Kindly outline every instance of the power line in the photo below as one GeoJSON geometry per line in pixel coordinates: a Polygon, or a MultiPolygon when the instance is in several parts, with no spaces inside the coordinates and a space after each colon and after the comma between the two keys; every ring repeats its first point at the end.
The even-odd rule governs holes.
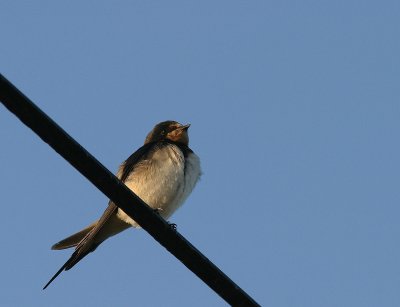
{"type": "Polygon", "coordinates": [[[45,142],[49,145],[119,207],[170,252],[228,303],[234,306],[260,306],[255,301],[187,240],[175,230],[129,189],[94,157],[60,127],[2,75],[0,73],[0,100],[8,110],[16,115],[24,124],[30,128],[45,142]]]}

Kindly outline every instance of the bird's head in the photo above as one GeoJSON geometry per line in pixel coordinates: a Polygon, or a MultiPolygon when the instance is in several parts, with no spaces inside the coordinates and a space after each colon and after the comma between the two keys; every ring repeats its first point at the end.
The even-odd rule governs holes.
{"type": "Polygon", "coordinates": [[[147,136],[145,140],[145,144],[152,142],[155,142],[165,140],[169,140],[187,145],[188,145],[189,141],[188,133],[187,131],[191,124],[183,125],[175,121],[165,121],[156,125],[150,132],[147,136]]]}

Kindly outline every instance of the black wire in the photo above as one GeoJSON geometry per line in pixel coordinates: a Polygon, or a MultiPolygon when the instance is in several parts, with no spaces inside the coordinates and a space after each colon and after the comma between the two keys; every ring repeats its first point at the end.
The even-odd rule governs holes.
{"type": "Polygon", "coordinates": [[[228,303],[234,306],[259,306],[256,302],[188,241],[175,230],[121,182],[96,159],[41,110],[2,75],[0,73],[0,99],[6,108],[13,113],[26,125],[30,128],[45,142],[49,145],[118,206],[169,251],[228,303]]]}

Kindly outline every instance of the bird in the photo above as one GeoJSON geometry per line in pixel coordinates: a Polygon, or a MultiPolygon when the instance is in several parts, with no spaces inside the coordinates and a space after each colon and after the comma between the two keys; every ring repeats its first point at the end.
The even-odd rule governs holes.
{"type": "MultiPolygon", "coordinates": [[[[190,124],[183,125],[175,121],[169,120],[158,123],[147,135],[143,145],[121,164],[116,175],[122,182],[154,210],[162,217],[167,220],[184,202],[192,191],[201,176],[200,159],[189,147],[188,131],[190,124]]],[[[60,241],[52,246],[52,250],[60,250],[75,247],[73,254],[54,275],[43,288],[43,290],[47,288],[61,272],[69,270],[90,253],[94,251],[103,241],[131,227],[140,228],[138,224],[110,200],[107,208],[99,219],[80,231],[60,241]]]]}

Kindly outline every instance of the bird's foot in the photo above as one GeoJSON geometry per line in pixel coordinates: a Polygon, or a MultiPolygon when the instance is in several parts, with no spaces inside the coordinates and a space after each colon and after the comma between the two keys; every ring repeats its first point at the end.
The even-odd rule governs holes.
{"type": "Polygon", "coordinates": [[[171,228],[171,229],[176,231],[177,229],[177,224],[173,223],[169,223],[168,221],[168,223],[171,228]]]}
{"type": "MultiPolygon", "coordinates": [[[[172,228],[170,229],[177,230],[177,224],[173,223],[171,223],[167,221],[168,225],[172,228]]],[[[164,210],[161,208],[156,208],[152,210],[157,214],[160,215],[160,212],[164,210]]]]}

